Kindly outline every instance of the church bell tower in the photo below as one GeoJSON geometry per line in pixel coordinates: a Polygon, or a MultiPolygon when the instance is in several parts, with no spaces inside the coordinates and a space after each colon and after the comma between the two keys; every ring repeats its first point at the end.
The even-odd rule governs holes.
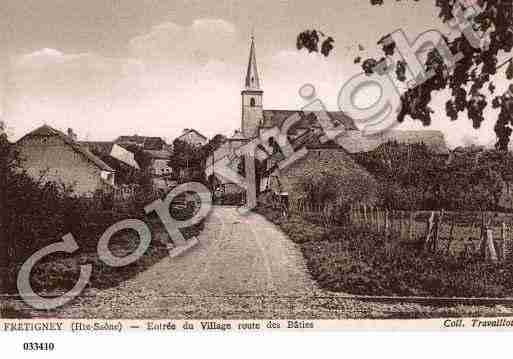
{"type": "Polygon", "coordinates": [[[242,132],[245,138],[253,138],[259,136],[259,127],[263,120],[263,91],[260,87],[260,81],[257,68],[254,38],[252,36],[249,60],[245,82],[245,89],[241,92],[242,98],[242,122],[241,126],[242,132]]]}

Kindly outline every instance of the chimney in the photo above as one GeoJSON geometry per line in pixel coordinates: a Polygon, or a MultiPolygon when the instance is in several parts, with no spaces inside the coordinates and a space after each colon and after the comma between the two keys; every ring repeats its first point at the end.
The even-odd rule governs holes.
{"type": "Polygon", "coordinates": [[[72,128],[68,128],[67,132],[68,136],[69,137],[73,140],[75,141],[77,140],[77,136],[74,132],[72,128]]]}

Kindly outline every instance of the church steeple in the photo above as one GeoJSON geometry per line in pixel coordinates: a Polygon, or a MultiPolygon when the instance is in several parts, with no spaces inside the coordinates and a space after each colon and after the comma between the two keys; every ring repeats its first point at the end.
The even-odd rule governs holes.
{"type": "Polygon", "coordinates": [[[252,35],[251,40],[251,44],[250,53],[245,83],[245,89],[241,92],[242,98],[242,117],[241,126],[242,132],[245,138],[253,138],[258,136],[260,126],[263,121],[263,92],[260,86],[260,81],[257,68],[254,37],[252,35]]]}
{"type": "Polygon", "coordinates": [[[260,90],[260,83],[257,66],[255,48],[254,35],[251,38],[251,45],[249,59],[245,84],[246,89],[251,90],[260,90]]]}

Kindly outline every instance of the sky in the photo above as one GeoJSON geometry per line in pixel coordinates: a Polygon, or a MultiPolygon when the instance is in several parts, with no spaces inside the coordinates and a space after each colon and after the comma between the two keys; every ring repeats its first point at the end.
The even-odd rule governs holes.
{"type": "MultiPolygon", "coordinates": [[[[3,0],[0,10],[0,112],[14,140],[44,123],[62,130],[72,127],[80,140],[114,140],[117,136],[134,134],[163,137],[170,142],[186,128],[194,128],[210,137],[218,133],[229,135],[240,126],[241,107],[240,96],[247,64],[251,33],[255,35],[257,58],[266,109],[298,109],[306,104],[297,93],[304,83],[313,83],[320,99],[332,110],[337,110],[337,96],[343,83],[362,69],[352,62],[356,56],[379,54],[377,42],[383,35],[402,28],[412,39],[420,33],[433,28],[446,30],[438,19],[434,1],[410,2],[388,1],[385,6],[371,6],[369,0],[265,1],[126,0],[23,0],[3,0]],[[300,30],[317,28],[335,38],[335,52],[328,58],[295,49],[295,39],[300,30]]],[[[433,123],[429,128],[442,130],[450,147],[473,142],[486,145],[494,144],[493,128],[495,115],[490,109],[485,112],[489,118],[479,131],[472,129],[471,122],[464,118],[449,123],[443,108],[445,94],[440,94],[433,101],[435,112],[433,123]]],[[[419,122],[407,121],[398,129],[423,129],[419,122]]]]}

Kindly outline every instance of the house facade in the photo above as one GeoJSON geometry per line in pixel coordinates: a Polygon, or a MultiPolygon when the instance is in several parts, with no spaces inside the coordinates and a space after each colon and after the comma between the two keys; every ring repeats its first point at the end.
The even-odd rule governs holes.
{"type": "Polygon", "coordinates": [[[110,191],[114,189],[115,171],[100,159],[94,155],[86,148],[77,143],[73,138],[49,126],[44,125],[22,137],[16,144],[20,156],[22,168],[36,181],[61,183],[68,186],[72,186],[75,195],[89,197],[99,190],[110,191]]]}

